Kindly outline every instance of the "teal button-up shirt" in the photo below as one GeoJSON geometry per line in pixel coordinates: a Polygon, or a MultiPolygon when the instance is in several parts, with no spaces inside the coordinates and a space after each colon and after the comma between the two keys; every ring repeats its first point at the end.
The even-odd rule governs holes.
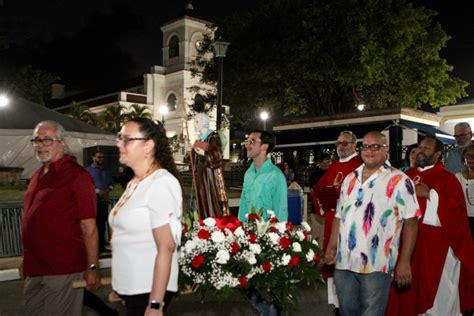
{"type": "Polygon", "coordinates": [[[280,221],[288,221],[288,191],[285,177],[281,170],[272,163],[268,158],[257,171],[253,162],[245,174],[244,179],[243,189],[241,197],[238,217],[240,221],[247,222],[245,215],[251,212],[253,207],[257,212],[263,208],[263,217],[267,220],[267,211],[272,210],[280,221]]]}

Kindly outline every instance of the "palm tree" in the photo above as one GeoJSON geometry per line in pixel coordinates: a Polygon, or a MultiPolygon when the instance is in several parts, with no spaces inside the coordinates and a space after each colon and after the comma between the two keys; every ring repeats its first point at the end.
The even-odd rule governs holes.
{"type": "Polygon", "coordinates": [[[74,118],[75,118],[92,125],[97,125],[97,116],[96,114],[91,112],[88,106],[77,102],[73,101],[70,108],[69,114],[74,118]]]}
{"type": "Polygon", "coordinates": [[[129,109],[129,112],[127,113],[127,117],[131,119],[132,118],[143,118],[152,119],[152,114],[149,107],[145,105],[133,104],[132,104],[129,109]]]}
{"type": "Polygon", "coordinates": [[[100,127],[104,129],[112,132],[116,132],[120,131],[121,125],[125,122],[129,115],[125,112],[126,106],[120,105],[111,105],[106,107],[106,110],[99,115],[99,123],[100,127]]]}

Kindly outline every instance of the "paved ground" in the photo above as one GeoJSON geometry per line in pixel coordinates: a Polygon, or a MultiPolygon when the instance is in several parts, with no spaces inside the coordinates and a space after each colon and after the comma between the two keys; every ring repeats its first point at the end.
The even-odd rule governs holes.
{"type": "MultiPolygon", "coordinates": [[[[199,296],[191,294],[186,294],[174,299],[168,311],[167,315],[198,316],[216,316],[224,315],[228,316],[249,315],[258,315],[253,310],[244,296],[239,294],[226,299],[225,301],[220,301],[213,297],[206,297],[202,302],[199,296]]],[[[299,302],[300,311],[292,311],[289,315],[303,316],[310,315],[333,315],[331,306],[325,304],[326,292],[323,286],[316,290],[302,286],[299,302]]],[[[13,280],[0,282],[0,316],[9,316],[24,315],[22,303],[22,296],[23,280],[13,280]]],[[[120,302],[110,303],[107,298],[111,291],[110,286],[104,286],[95,293],[113,308],[119,309],[121,315],[125,315],[125,311],[124,307],[120,302]]],[[[0,259],[0,269],[12,268],[17,266],[21,258],[10,258],[6,259],[0,259]]],[[[82,316],[92,316],[99,315],[92,310],[84,307],[82,316]]],[[[106,276],[110,275],[110,269],[101,269],[101,275],[106,276]]]]}

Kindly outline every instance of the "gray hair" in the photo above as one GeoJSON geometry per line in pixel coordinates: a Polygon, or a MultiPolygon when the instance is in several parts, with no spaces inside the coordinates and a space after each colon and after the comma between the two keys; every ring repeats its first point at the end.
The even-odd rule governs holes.
{"type": "Polygon", "coordinates": [[[356,143],[357,143],[357,139],[356,135],[351,131],[348,130],[340,132],[340,135],[347,135],[351,137],[353,142],[356,143]]]}
{"type": "Polygon", "coordinates": [[[51,120],[46,120],[38,123],[35,128],[33,134],[37,133],[37,132],[40,127],[44,127],[44,126],[52,128],[55,130],[56,138],[59,140],[63,140],[64,138],[65,130],[63,126],[59,123],[55,121],[51,120]]]}
{"type": "Polygon", "coordinates": [[[456,124],[454,128],[456,129],[457,128],[461,128],[465,130],[469,130],[469,132],[471,132],[471,128],[469,123],[467,122],[460,122],[456,124]]]}

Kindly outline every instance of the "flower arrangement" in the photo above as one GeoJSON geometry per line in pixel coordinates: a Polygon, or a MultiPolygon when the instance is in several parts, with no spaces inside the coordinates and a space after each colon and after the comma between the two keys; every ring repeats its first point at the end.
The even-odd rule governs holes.
{"type": "Polygon", "coordinates": [[[322,281],[318,263],[321,258],[321,250],[316,241],[312,240],[310,233],[310,226],[304,221],[298,228],[288,222],[279,222],[272,211],[267,212],[268,220],[262,219],[262,211],[249,213],[247,223],[242,223],[234,216],[229,216],[218,218],[208,218],[194,222],[188,231],[185,224],[179,262],[181,271],[180,276],[181,284],[191,286],[193,290],[203,294],[208,291],[213,291],[219,296],[226,296],[236,289],[246,290],[251,287],[270,295],[285,309],[296,304],[298,283],[304,280],[310,283],[315,284],[322,281]]]}

